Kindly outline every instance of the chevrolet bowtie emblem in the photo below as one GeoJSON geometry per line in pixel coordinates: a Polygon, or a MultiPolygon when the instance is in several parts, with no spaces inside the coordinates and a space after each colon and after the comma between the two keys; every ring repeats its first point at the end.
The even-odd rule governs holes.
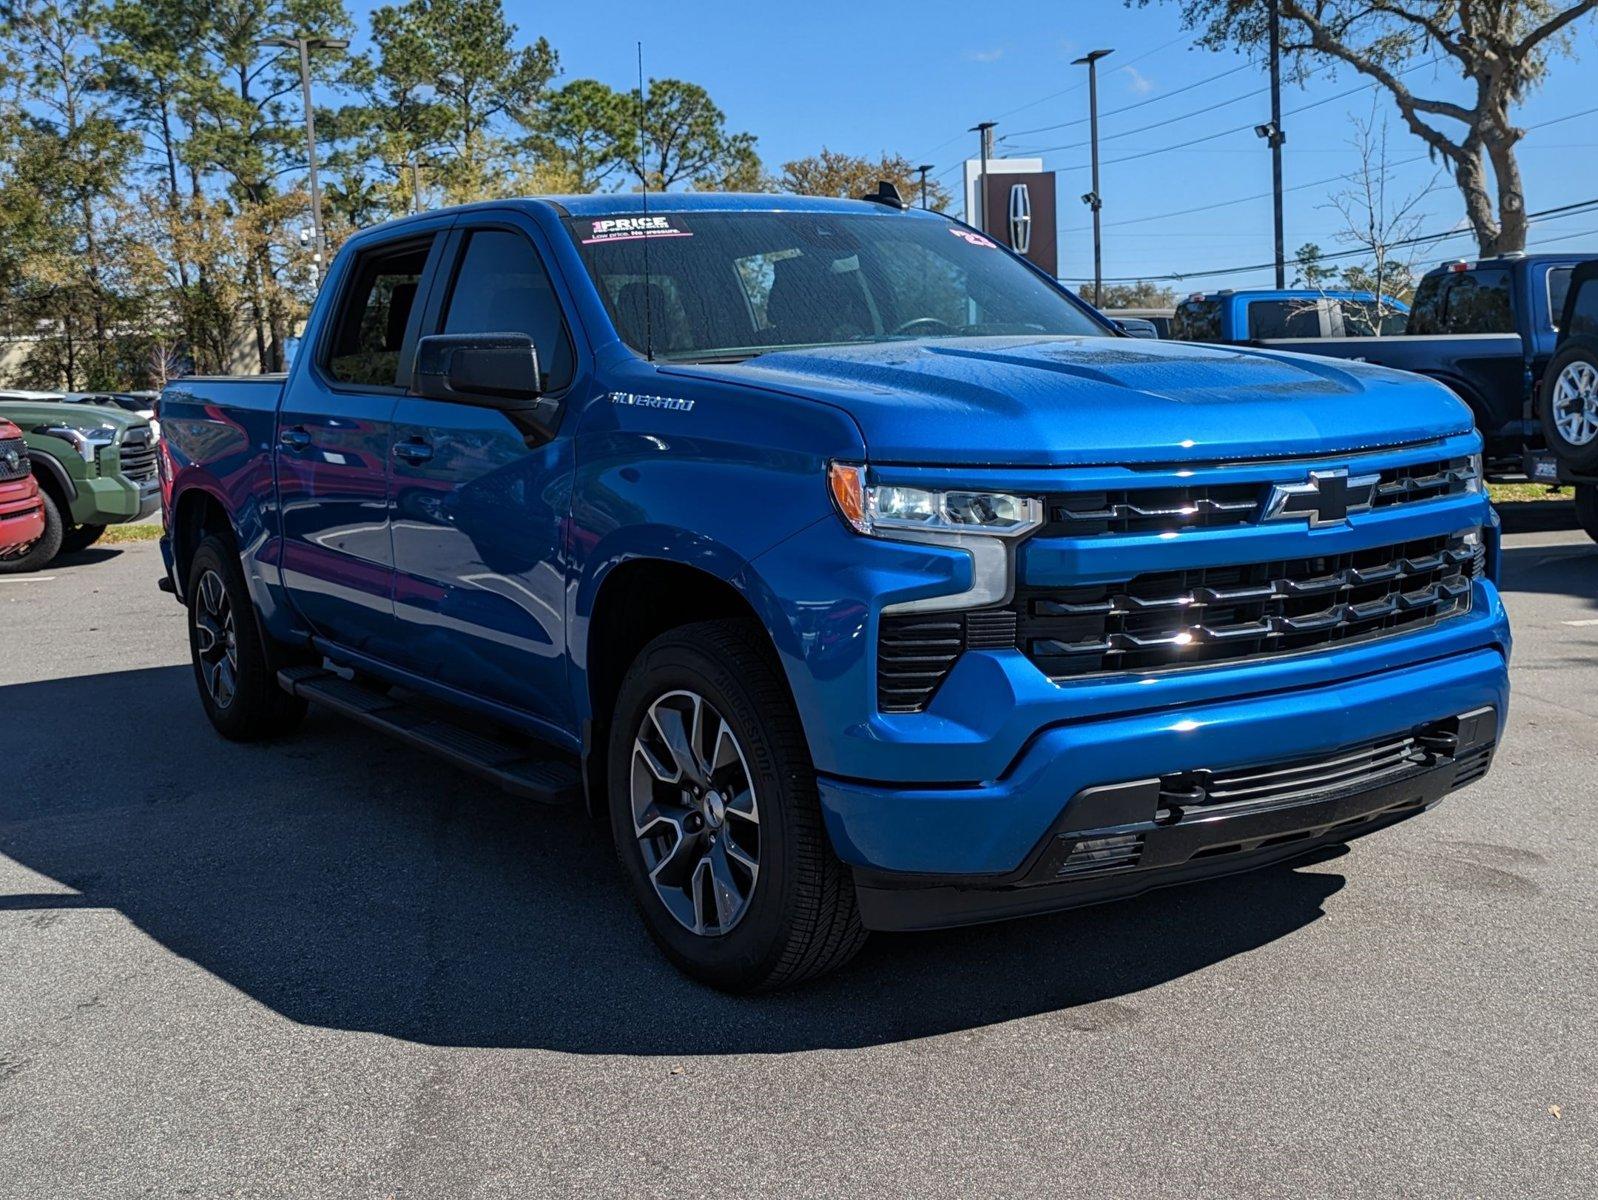
{"type": "Polygon", "coordinates": [[[1307,482],[1300,484],[1277,484],[1273,486],[1265,511],[1265,520],[1288,519],[1306,515],[1312,527],[1344,523],[1350,513],[1369,509],[1380,477],[1376,475],[1350,476],[1346,469],[1339,468],[1323,471],[1310,471],[1307,482]]]}

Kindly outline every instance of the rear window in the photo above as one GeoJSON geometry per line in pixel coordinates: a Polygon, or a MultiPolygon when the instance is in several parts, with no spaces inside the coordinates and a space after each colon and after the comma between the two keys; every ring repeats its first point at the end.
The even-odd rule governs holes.
{"type": "Polygon", "coordinates": [[[1177,307],[1171,319],[1169,335],[1172,339],[1205,342],[1220,342],[1223,337],[1221,325],[1221,307],[1218,300],[1195,298],[1183,302],[1177,307]]]}
{"type": "Polygon", "coordinates": [[[1509,270],[1492,268],[1432,274],[1424,278],[1417,291],[1407,331],[1413,334],[1504,334],[1516,332],[1509,270]]]}
{"type": "Polygon", "coordinates": [[[1341,314],[1343,336],[1354,337],[1383,336],[1395,336],[1405,333],[1409,314],[1392,301],[1385,299],[1381,301],[1344,299],[1334,302],[1341,314]]]}
{"type": "Polygon", "coordinates": [[[1573,269],[1572,265],[1549,268],[1547,279],[1550,319],[1554,328],[1559,329],[1570,286],[1573,269]]]}
{"type": "Polygon", "coordinates": [[[1292,298],[1276,300],[1253,301],[1248,304],[1248,321],[1249,337],[1255,339],[1292,338],[1299,339],[1311,339],[1322,337],[1320,302],[1314,298],[1292,298]]]}

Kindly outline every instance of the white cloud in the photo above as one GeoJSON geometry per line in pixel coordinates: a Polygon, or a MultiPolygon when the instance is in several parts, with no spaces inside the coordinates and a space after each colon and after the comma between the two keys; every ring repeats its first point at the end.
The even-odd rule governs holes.
{"type": "Polygon", "coordinates": [[[1133,67],[1129,65],[1121,68],[1127,77],[1130,88],[1136,94],[1143,95],[1155,90],[1156,84],[1133,67]]]}
{"type": "Polygon", "coordinates": [[[967,51],[965,57],[972,61],[980,63],[991,63],[999,60],[1004,55],[1004,48],[999,48],[967,51]]]}

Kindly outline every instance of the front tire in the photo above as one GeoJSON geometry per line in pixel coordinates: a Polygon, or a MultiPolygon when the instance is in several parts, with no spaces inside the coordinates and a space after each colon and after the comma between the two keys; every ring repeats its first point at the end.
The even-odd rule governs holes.
{"type": "Polygon", "coordinates": [[[88,548],[100,539],[107,527],[103,524],[86,524],[72,527],[63,533],[60,553],[75,553],[88,548]]]}
{"type": "Polygon", "coordinates": [[[0,575],[18,574],[40,570],[56,558],[61,549],[65,526],[61,511],[48,493],[41,491],[40,496],[44,511],[45,527],[40,537],[25,549],[0,555],[0,575]]]}
{"type": "Polygon", "coordinates": [[[865,943],[851,877],[832,852],[823,827],[812,762],[793,703],[761,629],[750,621],[714,620],[681,627],[654,640],[640,654],[622,682],[608,747],[607,773],[612,831],[624,874],[650,934],[670,960],[686,974],[725,991],[745,992],[785,987],[838,968],[865,943]]]}
{"type": "Polygon", "coordinates": [[[248,742],[276,737],[291,732],[305,716],[307,703],[279,688],[260,632],[237,553],[229,543],[213,535],[202,540],[191,561],[185,594],[188,600],[191,656],[201,703],[211,724],[227,739],[248,742]]]}
{"type": "Polygon", "coordinates": [[[1598,484],[1579,484],[1574,487],[1574,506],[1578,524],[1594,541],[1598,543],[1598,484]]]}

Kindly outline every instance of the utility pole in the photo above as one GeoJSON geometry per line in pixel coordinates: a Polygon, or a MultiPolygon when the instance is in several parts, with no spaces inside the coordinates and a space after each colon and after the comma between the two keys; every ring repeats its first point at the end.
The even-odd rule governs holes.
{"type": "Polygon", "coordinates": [[[1274,228],[1275,285],[1278,290],[1285,288],[1282,145],[1286,138],[1282,130],[1280,83],[1280,0],[1270,0],[1269,31],[1271,122],[1273,136],[1269,139],[1272,155],[1274,228]]]}
{"type": "Polygon", "coordinates": [[[1088,69],[1090,124],[1091,190],[1081,198],[1091,208],[1093,228],[1094,283],[1093,302],[1096,307],[1100,304],[1102,288],[1102,254],[1101,221],[1102,198],[1100,188],[1098,119],[1096,77],[1097,62],[1112,53],[1112,49],[1097,49],[1074,61],[1072,65],[1086,65],[1088,69]]]}
{"type": "Polygon", "coordinates": [[[967,132],[977,132],[979,136],[979,177],[977,187],[977,197],[976,212],[978,228],[986,233],[986,176],[992,141],[991,132],[997,122],[987,121],[973,127],[967,132]]]}
{"type": "Polygon", "coordinates": [[[265,38],[257,42],[259,46],[297,49],[307,141],[308,180],[311,197],[313,232],[313,258],[316,281],[319,287],[326,254],[326,242],[322,217],[309,58],[311,49],[345,50],[350,45],[347,39],[295,35],[265,38]]]}
{"type": "Polygon", "coordinates": [[[920,176],[920,186],[921,206],[924,210],[928,208],[928,174],[935,164],[923,164],[916,168],[920,176]]]}

